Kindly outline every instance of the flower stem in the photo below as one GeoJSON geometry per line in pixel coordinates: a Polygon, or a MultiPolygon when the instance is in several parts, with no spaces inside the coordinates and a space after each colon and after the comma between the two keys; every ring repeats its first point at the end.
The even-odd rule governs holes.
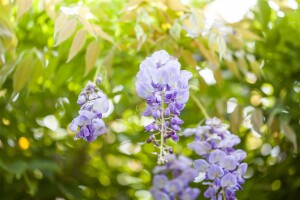
{"type": "Polygon", "coordinates": [[[226,200],[225,192],[223,188],[222,191],[224,200],[226,200]]]}
{"type": "Polygon", "coordinates": [[[165,127],[164,111],[164,92],[163,90],[161,96],[162,94],[161,109],[161,128],[160,132],[161,136],[160,141],[160,153],[158,159],[158,164],[163,164],[165,163],[164,154],[163,156],[164,149],[163,144],[164,146],[164,133],[165,128],[164,125],[165,127]]]}
{"type": "Polygon", "coordinates": [[[205,118],[208,119],[210,118],[201,102],[200,101],[196,96],[192,94],[191,96],[192,98],[200,109],[205,118]]]}
{"type": "Polygon", "coordinates": [[[96,71],[96,72],[94,76],[93,82],[96,84],[98,76],[99,76],[101,65],[98,65],[96,71]]]}

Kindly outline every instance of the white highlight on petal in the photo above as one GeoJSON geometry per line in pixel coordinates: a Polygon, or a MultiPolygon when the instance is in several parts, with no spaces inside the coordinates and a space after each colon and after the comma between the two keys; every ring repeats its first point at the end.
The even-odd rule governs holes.
{"type": "Polygon", "coordinates": [[[58,121],[54,115],[50,115],[46,116],[43,120],[43,123],[45,127],[49,128],[50,130],[55,131],[58,129],[59,125],[58,121]]]}
{"type": "Polygon", "coordinates": [[[205,174],[207,173],[201,172],[200,172],[198,176],[194,179],[194,182],[198,183],[203,181],[205,178],[205,174]]]}
{"type": "Polygon", "coordinates": [[[212,85],[216,84],[216,79],[215,81],[214,75],[212,70],[208,68],[204,68],[204,69],[199,70],[199,73],[200,75],[208,85],[212,85]]]}

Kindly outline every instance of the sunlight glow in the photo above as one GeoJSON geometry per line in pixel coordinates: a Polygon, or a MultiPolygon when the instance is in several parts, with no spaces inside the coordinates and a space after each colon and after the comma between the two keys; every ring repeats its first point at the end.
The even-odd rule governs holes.
{"type": "Polygon", "coordinates": [[[218,16],[222,17],[226,21],[230,23],[232,23],[240,21],[249,10],[252,7],[256,4],[257,0],[215,0],[208,6],[208,10],[212,13],[214,13],[218,16]]]}

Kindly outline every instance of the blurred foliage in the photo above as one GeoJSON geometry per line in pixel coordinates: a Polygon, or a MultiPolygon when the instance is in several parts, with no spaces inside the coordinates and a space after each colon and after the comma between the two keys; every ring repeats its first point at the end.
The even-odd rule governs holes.
{"type": "MultiPolygon", "coordinates": [[[[297,199],[300,194],[300,163],[297,147],[300,114],[299,110],[300,90],[300,31],[300,13],[298,1],[273,0],[260,0],[243,19],[235,23],[227,23],[218,16],[212,21],[206,17],[211,0],[192,0],[188,1],[170,0],[104,0],[98,1],[18,0],[14,1],[0,0],[0,195],[2,199],[151,199],[148,190],[151,186],[153,168],[156,164],[156,157],[152,155],[153,147],[142,143],[148,138],[142,127],[147,119],[140,117],[145,104],[136,94],[134,85],[136,73],[142,60],[156,50],[165,49],[171,54],[179,58],[183,68],[191,71],[194,75],[190,83],[192,97],[181,115],[185,122],[184,127],[193,127],[204,119],[197,101],[201,102],[209,115],[219,117],[229,124],[232,130],[242,138],[241,148],[247,151],[249,168],[246,175],[247,180],[243,191],[238,192],[238,199],[297,199]],[[108,95],[114,106],[113,111],[106,121],[108,128],[108,133],[91,144],[81,140],[73,141],[74,134],[68,130],[68,125],[76,115],[79,108],[76,104],[77,96],[88,80],[93,80],[96,72],[102,73],[103,81],[102,88],[108,95]]],[[[181,138],[178,144],[172,143],[175,153],[194,157],[186,147],[190,138],[181,138]]]]}

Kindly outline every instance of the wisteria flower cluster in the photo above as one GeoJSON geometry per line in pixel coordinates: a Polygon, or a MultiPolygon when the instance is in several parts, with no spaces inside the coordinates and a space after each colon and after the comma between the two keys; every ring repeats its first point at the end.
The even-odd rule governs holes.
{"type": "Polygon", "coordinates": [[[192,182],[197,175],[197,171],[191,167],[193,161],[187,157],[180,155],[177,159],[174,154],[172,155],[168,154],[167,156],[168,162],[162,166],[158,166],[152,171],[156,174],[153,179],[153,186],[150,190],[152,195],[155,200],[176,200],[174,199],[183,200],[193,200],[197,198],[201,191],[197,188],[193,188],[189,187],[189,183],[192,182]]]}
{"type": "Polygon", "coordinates": [[[166,160],[164,156],[172,152],[172,148],[165,145],[167,139],[171,138],[175,141],[180,140],[176,132],[181,130],[180,125],[183,124],[183,120],[178,117],[185,106],[189,98],[189,89],[188,82],[192,75],[190,72],[180,69],[181,66],[177,59],[171,56],[166,51],[163,50],[153,53],[151,57],[147,57],[140,65],[140,69],[137,75],[136,86],[137,94],[146,100],[147,106],[142,116],[151,116],[154,118],[154,122],[146,126],[145,130],[151,134],[147,141],[149,143],[153,142],[156,147],[160,148],[160,153],[158,156],[158,163],[163,164],[166,160]]]}
{"type": "Polygon", "coordinates": [[[212,200],[222,199],[224,197],[228,200],[236,200],[235,192],[242,189],[242,185],[245,181],[242,176],[244,175],[247,169],[247,163],[241,163],[246,157],[246,152],[239,149],[235,151],[234,146],[240,143],[240,138],[227,130],[226,126],[222,124],[218,118],[207,119],[205,126],[200,126],[194,129],[187,129],[183,132],[185,136],[195,135],[195,141],[189,144],[187,146],[204,159],[194,160],[194,167],[197,171],[199,175],[195,178],[195,182],[202,182],[203,185],[209,185],[208,189],[204,192],[204,196],[212,200]]]}
{"type": "Polygon", "coordinates": [[[75,139],[82,138],[87,141],[90,142],[94,141],[97,137],[105,133],[106,127],[104,121],[102,120],[103,114],[107,112],[109,108],[109,102],[107,97],[102,90],[98,88],[96,84],[92,82],[88,82],[86,86],[81,92],[78,97],[77,104],[81,106],[79,111],[79,115],[72,121],[69,127],[71,131],[76,132],[75,139]],[[79,132],[78,130],[79,127],[79,132]]]}

